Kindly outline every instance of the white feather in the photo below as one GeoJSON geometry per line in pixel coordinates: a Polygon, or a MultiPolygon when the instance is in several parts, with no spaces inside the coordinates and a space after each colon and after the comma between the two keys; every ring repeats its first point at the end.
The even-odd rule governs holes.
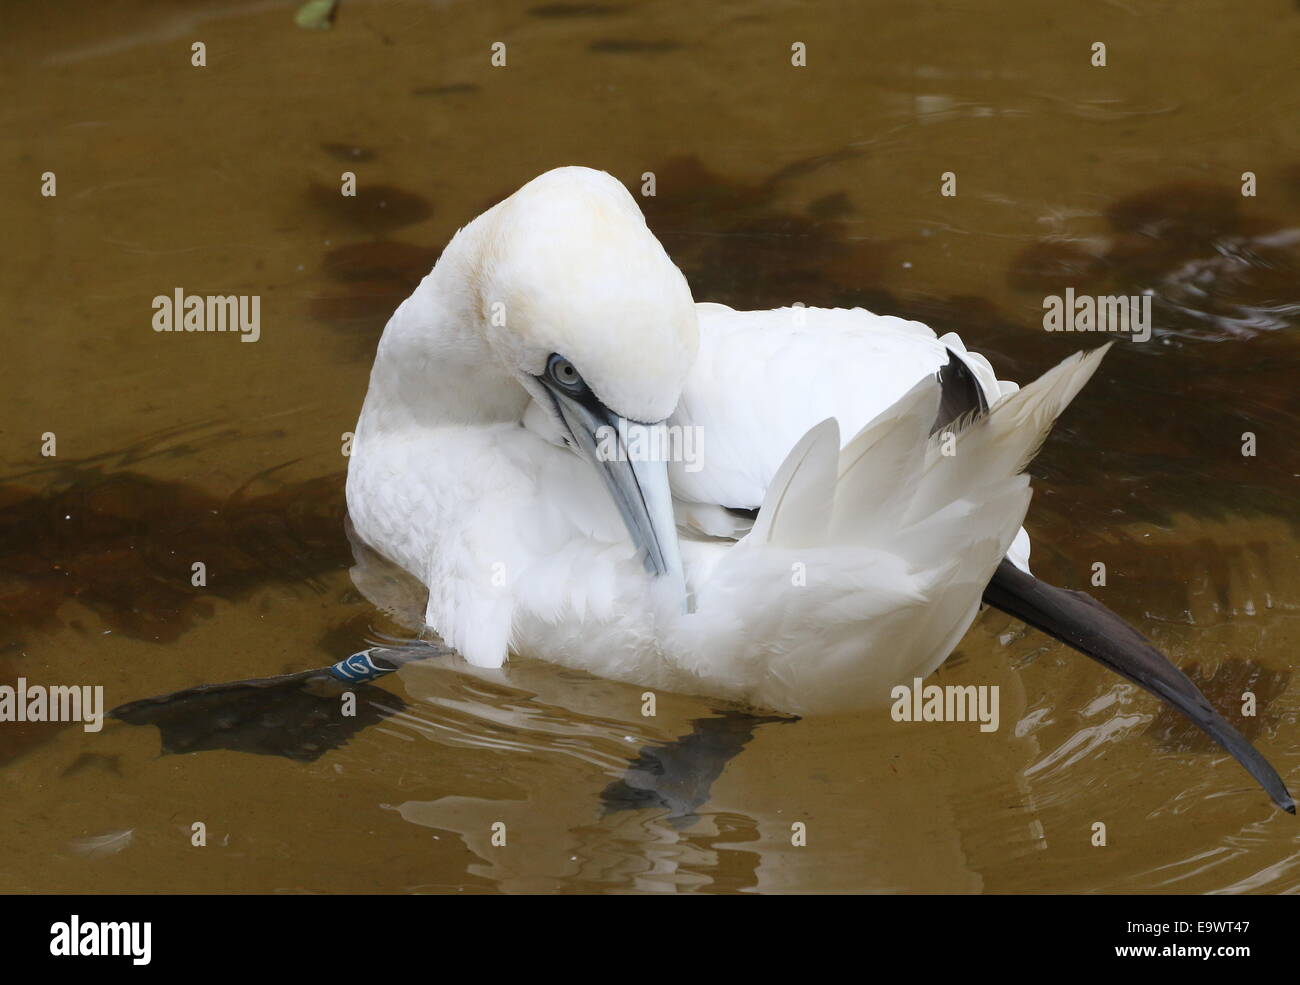
{"type": "Polygon", "coordinates": [[[655,259],[661,253],[623,189],[597,172],[568,168],[545,177],[547,228],[562,239],[564,207],[598,210],[576,223],[608,249],[631,248],[640,259],[622,275],[617,259],[583,257],[584,236],[549,244],[546,268],[567,270],[566,293],[526,298],[528,329],[480,327],[499,269],[526,283],[505,216],[525,214],[510,199],[459,233],[431,274],[393,316],[380,345],[349,464],[348,503],[359,536],[421,580],[430,589],[425,621],[472,664],[497,667],[514,651],[644,686],[708,693],[802,714],[880,703],[895,682],[932,671],[951,651],[977,613],[983,588],[1003,555],[1026,564],[1029,546],[1020,527],[1031,493],[1022,470],[1057,416],[1094,370],[1104,350],[1070,359],[1019,392],[952,334],[940,340],[925,325],[863,311],[802,308],[743,313],[713,303],[696,305],[687,328],[673,299],[678,286],[655,259]],[[585,334],[592,333],[604,389],[650,411],[670,403],[664,388],[679,387],[672,425],[701,429],[702,469],[675,462],[669,469],[692,614],[649,603],[654,588],[594,467],[565,446],[554,414],[528,382],[533,369],[512,375],[505,356],[528,362],[554,322],[579,366],[585,334]],[[956,435],[956,456],[943,455],[942,436],[928,437],[940,399],[934,376],[952,352],[970,368],[993,409],[956,435]],[[638,297],[638,332],[623,340],[613,302],[638,297]],[[657,332],[670,334],[673,351],[646,358],[657,332]],[[762,507],[753,528],[737,511],[762,507]]]}

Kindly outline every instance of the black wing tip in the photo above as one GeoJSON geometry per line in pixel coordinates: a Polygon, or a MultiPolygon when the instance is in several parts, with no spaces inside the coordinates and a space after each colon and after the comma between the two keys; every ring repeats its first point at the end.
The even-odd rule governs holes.
{"type": "Polygon", "coordinates": [[[1235,759],[1261,787],[1276,806],[1294,815],[1297,807],[1284,782],[1264,756],[1210,704],[1194,683],[1123,619],[1086,593],[1053,587],[1019,570],[1004,558],[984,593],[984,602],[1019,619],[1092,658],[1177,709],[1235,759]]]}
{"type": "Polygon", "coordinates": [[[948,362],[935,373],[941,392],[940,405],[931,429],[931,435],[965,418],[976,418],[988,412],[989,404],[982,387],[969,366],[953,350],[948,349],[948,362]]]}
{"type": "Polygon", "coordinates": [[[1274,805],[1289,814],[1296,815],[1296,803],[1286,786],[1266,762],[1264,764],[1271,776],[1267,777],[1274,783],[1267,783],[1264,776],[1256,775],[1255,770],[1247,769],[1266,791],[1274,805]]]}

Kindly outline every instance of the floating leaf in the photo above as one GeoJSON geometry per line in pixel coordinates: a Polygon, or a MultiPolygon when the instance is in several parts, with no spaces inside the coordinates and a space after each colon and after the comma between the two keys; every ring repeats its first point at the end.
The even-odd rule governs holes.
{"type": "Polygon", "coordinates": [[[301,27],[316,30],[328,30],[332,25],[333,19],[338,0],[309,0],[298,9],[295,18],[296,23],[301,27]]]}

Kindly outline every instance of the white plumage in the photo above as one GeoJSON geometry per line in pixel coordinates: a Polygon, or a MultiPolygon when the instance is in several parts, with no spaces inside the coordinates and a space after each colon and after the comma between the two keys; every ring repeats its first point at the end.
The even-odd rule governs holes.
{"type": "MultiPolygon", "coordinates": [[[[975,618],[985,585],[1007,551],[1024,568],[1029,546],[1020,528],[1031,495],[1025,467],[1055,419],[1096,369],[1102,351],[1073,357],[1024,389],[997,380],[986,360],[920,324],[861,310],[789,309],[741,313],[716,304],[696,304],[624,188],[603,173],[568,167],[542,176],[459,232],[429,276],[393,316],[380,343],[349,466],[349,510],[359,536],[428,585],[427,625],[476,666],[498,666],[514,651],[640,685],[716,695],[801,714],[881,704],[894,683],[926,675],[942,662],[975,618]],[[549,368],[558,354],[581,374],[586,405],[628,421],[701,429],[700,469],[676,461],[667,467],[681,553],[664,548],[663,577],[648,573],[598,465],[574,447],[572,417],[549,368]],[[967,365],[991,406],[990,412],[949,436],[929,436],[941,399],[935,375],[952,353],[967,365]],[[737,511],[761,507],[754,525],[737,511]]],[[[652,483],[641,475],[648,522],[658,533],[652,483]]]]}

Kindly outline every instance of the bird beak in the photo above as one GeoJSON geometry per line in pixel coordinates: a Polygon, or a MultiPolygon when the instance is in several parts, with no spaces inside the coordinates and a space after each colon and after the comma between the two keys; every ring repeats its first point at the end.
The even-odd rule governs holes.
{"type": "Polygon", "coordinates": [[[557,408],[578,448],[596,466],[621,515],[632,541],[642,553],[646,570],[656,576],[669,576],[684,584],[666,458],[650,458],[648,452],[662,453],[668,446],[665,423],[643,424],[622,418],[591,397],[580,401],[547,385],[557,408]]]}

